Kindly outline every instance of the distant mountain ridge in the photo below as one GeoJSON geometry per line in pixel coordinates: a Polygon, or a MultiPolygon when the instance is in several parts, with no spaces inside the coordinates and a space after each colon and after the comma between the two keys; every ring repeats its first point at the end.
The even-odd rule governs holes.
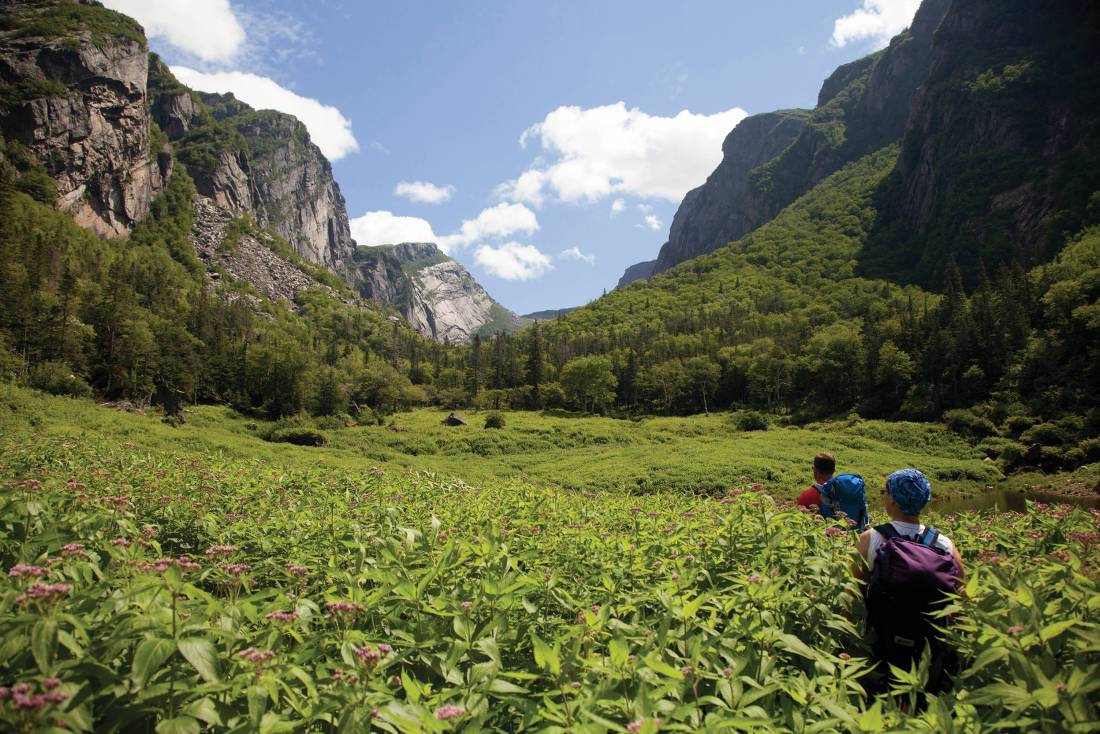
{"type": "Polygon", "coordinates": [[[354,254],[355,274],[362,295],[395,309],[420,333],[437,341],[454,344],[465,343],[476,335],[487,336],[497,332],[513,333],[527,324],[528,320],[519,316],[497,303],[461,264],[445,254],[433,243],[402,243],[400,244],[358,248],[354,254]]]}

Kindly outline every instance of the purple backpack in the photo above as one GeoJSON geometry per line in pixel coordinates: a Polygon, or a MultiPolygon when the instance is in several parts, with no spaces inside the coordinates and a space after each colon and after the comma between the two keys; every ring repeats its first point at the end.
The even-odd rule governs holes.
{"type": "Polygon", "coordinates": [[[919,536],[901,536],[891,523],[874,527],[885,538],[877,551],[866,592],[868,627],[875,632],[874,651],[876,659],[907,669],[922,653],[926,643],[931,645],[934,658],[944,650],[936,624],[943,626],[947,620],[933,618],[928,614],[948,603],[948,595],[957,592],[959,568],[952,554],[935,545],[940,531],[928,526],[919,536]]]}

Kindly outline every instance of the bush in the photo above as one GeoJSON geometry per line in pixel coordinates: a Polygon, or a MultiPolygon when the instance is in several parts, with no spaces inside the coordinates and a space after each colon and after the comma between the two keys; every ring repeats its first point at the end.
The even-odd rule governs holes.
{"type": "Polygon", "coordinates": [[[973,411],[963,409],[945,411],[943,418],[949,430],[961,435],[982,438],[996,434],[996,428],[990,419],[976,415],[973,411]]]}
{"type": "Polygon", "coordinates": [[[501,429],[505,427],[505,419],[503,414],[499,412],[494,411],[489,413],[485,416],[484,427],[487,429],[501,429]]]}
{"type": "Polygon", "coordinates": [[[326,445],[327,441],[324,435],[320,431],[310,428],[300,427],[273,430],[265,440],[273,442],[285,443],[302,446],[313,446],[318,447],[326,445]]]}
{"type": "Polygon", "coordinates": [[[1005,419],[1002,425],[1002,430],[1005,435],[1013,438],[1017,438],[1037,422],[1034,417],[1023,415],[1012,415],[1005,419]]]}
{"type": "MultiPolygon", "coordinates": [[[[357,425],[351,415],[343,414],[329,416],[319,416],[314,418],[314,422],[317,428],[324,430],[337,430],[357,425]]],[[[373,413],[370,417],[373,422],[374,419],[373,413]]]]}
{"type": "Polygon", "coordinates": [[[1095,462],[1100,462],[1100,438],[1093,438],[1081,441],[1078,447],[1084,457],[1085,461],[1092,463],[1095,462]]]}
{"type": "Polygon", "coordinates": [[[760,431],[767,430],[769,426],[769,420],[767,416],[755,410],[745,410],[734,414],[733,420],[734,424],[739,431],[760,431]]]}
{"type": "Polygon", "coordinates": [[[1043,446],[1060,446],[1068,442],[1069,437],[1066,431],[1061,427],[1054,423],[1046,422],[1034,426],[1022,433],[1020,438],[1022,442],[1030,444],[1037,444],[1043,446]]]}
{"type": "Polygon", "coordinates": [[[62,395],[76,397],[91,397],[92,389],[83,379],[73,373],[70,367],[64,363],[54,362],[43,362],[33,367],[30,373],[28,382],[31,387],[55,395],[62,395]]]}

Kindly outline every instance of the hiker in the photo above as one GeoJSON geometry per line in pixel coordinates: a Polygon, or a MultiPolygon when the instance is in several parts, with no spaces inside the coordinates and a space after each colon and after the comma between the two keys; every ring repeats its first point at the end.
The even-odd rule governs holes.
{"type": "Polygon", "coordinates": [[[814,484],[799,495],[797,502],[798,506],[818,511],[825,518],[843,518],[847,529],[861,531],[866,528],[868,516],[865,497],[864,480],[860,475],[852,473],[834,475],[836,463],[833,455],[828,452],[821,452],[814,457],[813,466],[814,484]]]}
{"type": "Polygon", "coordinates": [[[866,580],[867,627],[872,636],[871,644],[881,682],[885,684],[890,664],[906,670],[921,657],[927,643],[931,651],[931,663],[926,691],[937,693],[948,689],[957,666],[956,654],[946,646],[934,625],[944,626],[947,620],[934,618],[928,615],[946,603],[948,594],[956,593],[965,574],[958,550],[951,540],[934,528],[921,524],[919,514],[931,499],[931,484],[922,472],[909,468],[894,472],[887,479],[883,491],[884,505],[891,522],[863,531],[857,542],[858,559],[853,561],[852,572],[857,579],[866,580]]]}
{"type": "Polygon", "coordinates": [[[829,481],[835,472],[835,458],[831,453],[822,451],[814,457],[812,465],[813,484],[799,495],[797,502],[798,506],[807,508],[813,511],[819,511],[821,506],[820,486],[829,481]]]}

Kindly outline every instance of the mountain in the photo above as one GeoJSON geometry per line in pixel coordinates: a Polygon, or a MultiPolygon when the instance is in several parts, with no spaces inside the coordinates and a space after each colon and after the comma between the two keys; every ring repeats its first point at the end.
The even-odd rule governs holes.
{"type": "Polygon", "coordinates": [[[257,223],[278,232],[304,259],[338,272],[349,263],[354,247],[344,200],[327,159],[311,141],[304,125],[292,116],[272,110],[254,110],[230,94],[194,93],[179,83],[154,53],[149,57],[149,82],[152,116],[174,145],[182,162],[186,164],[199,193],[225,208],[250,215],[257,223]]]}
{"type": "Polygon", "coordinates": [[[911,97],[928,73],[934,32],[949,5],[949,0],[924,0],[909,29],[893,39],[886,49],[838,68],[823,84],[814,110],[784,110],[751,116],[739,123],[723,142],[723,160],[703,185],[689,192],[674,216],[668,241],[663,245],[650,275],[661,273],[682,262],[721,248],[770,220],[785,207],[839,168],[899,139],[906,128],[911,97]]]}
{"type": "Polygon", "coordinates": [[[25,146],[44,166],[55,187],[56,205],[82,225],[105,237],[121,237],[149,215],[151,203],[164,189],[172,161],[163,143],[151,130],[147,78],[147,47],[141,27],[123,15],[104,12],[94,5],[27,2],[3,4],[0,25],[0,136],[25,146]]]}
{"type": "Polygon", "coordinates": [[[361,295],[397,310],[420,333],[437,341],[453,344],[467,343],[476,335],[487,336],[497,332],[513,333],[528,322],[494,301],[484,289],[462,265],[445,254],[434,243],[403,243],[394,245],[357,248],[353,257],[361,295]]]}
{"type": "Polygon", "coordinates": [[[652,260],[635,264],[630,266],[625,270],[623,275],[616,284],[616,288],[621,288],[635,281],[647,279],[653,274],[657,261],[652,260]]]}
{"type": "Polygon", "coordinates": [[[533,321],[551,321],[574,311],[578,307],[568,307],[560,309],[553,309],[538,311],[522,315],[521,318],[533,321]]]}

